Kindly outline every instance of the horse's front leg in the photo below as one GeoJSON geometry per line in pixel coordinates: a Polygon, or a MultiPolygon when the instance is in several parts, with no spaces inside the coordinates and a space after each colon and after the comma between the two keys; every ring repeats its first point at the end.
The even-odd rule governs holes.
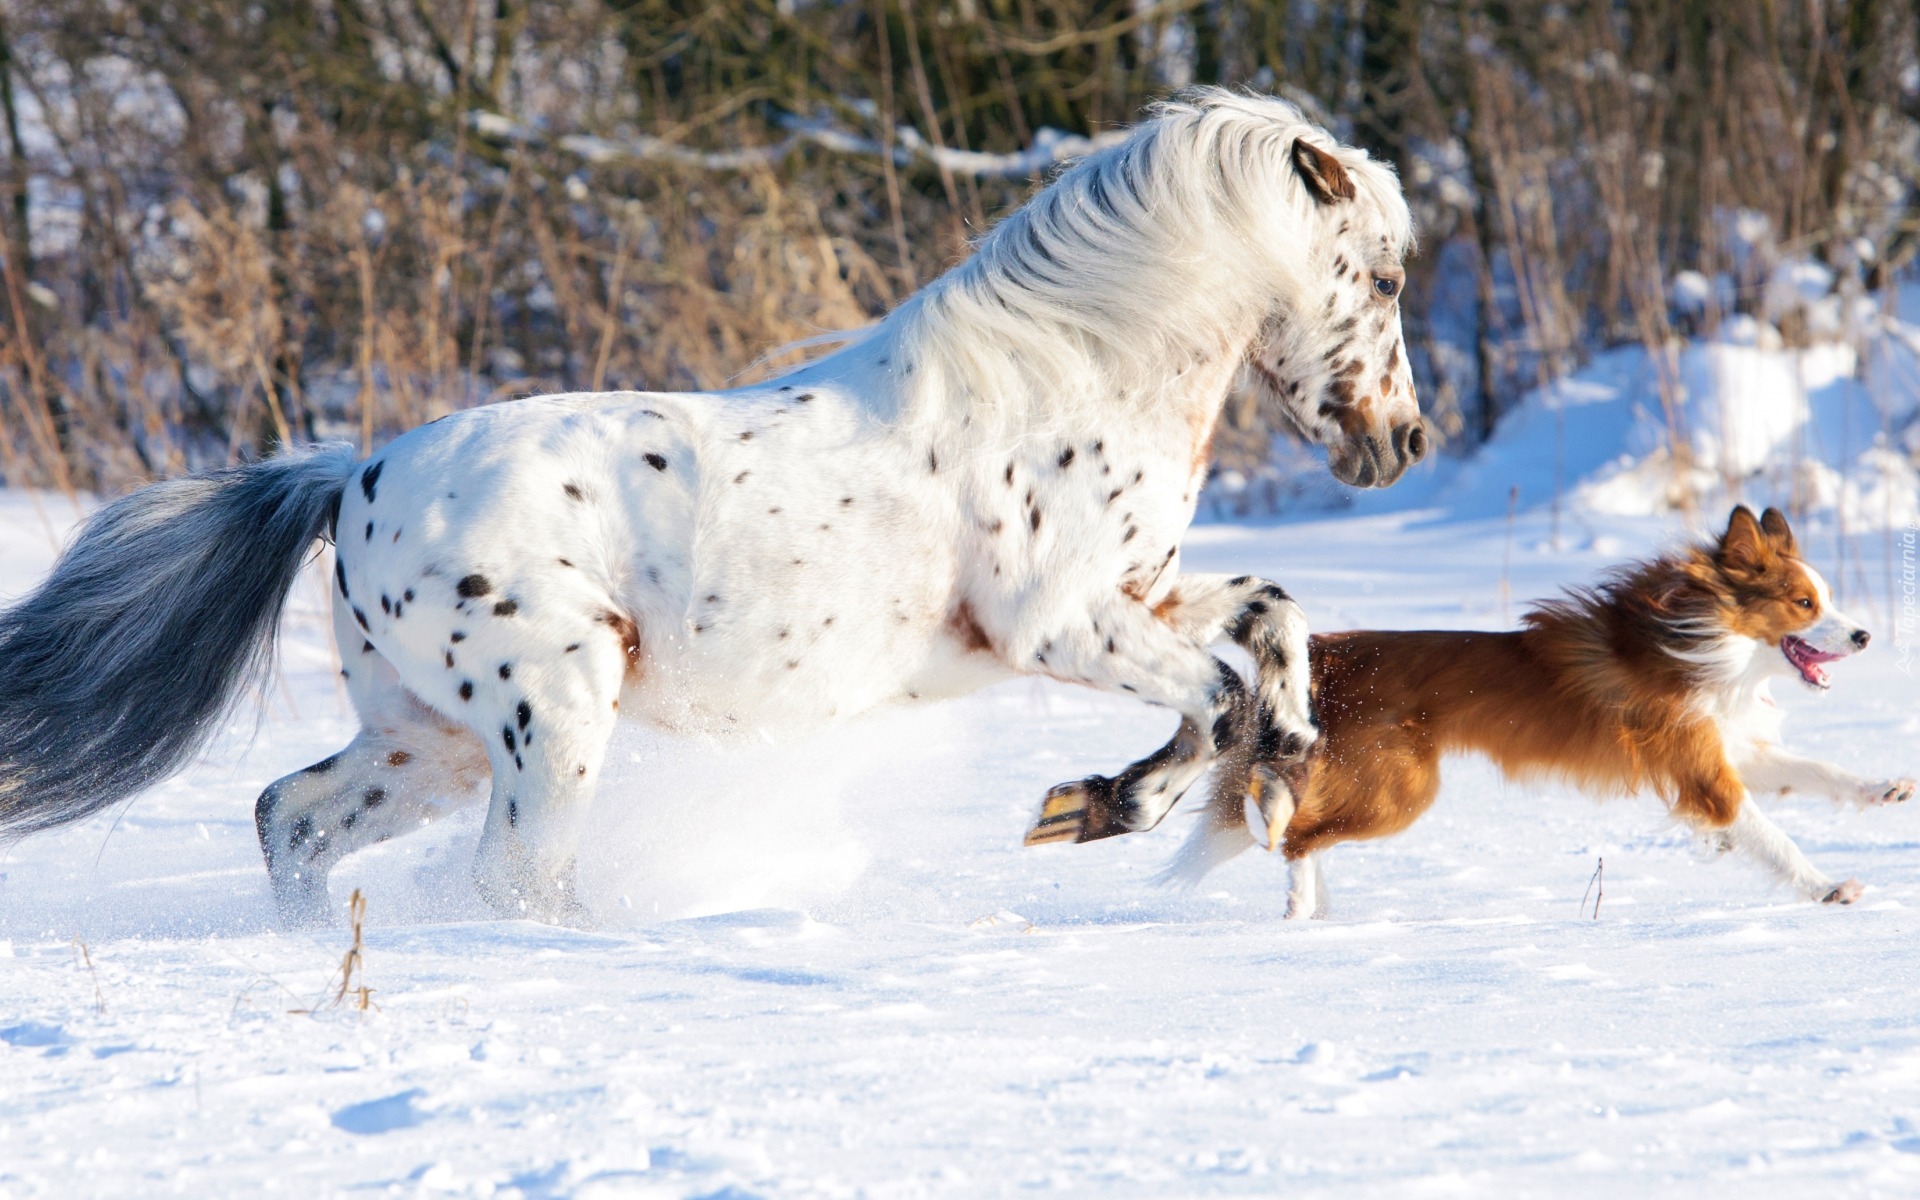
{"type": "Polygon", "coordinates": [[[1036,667],[1057,677],[1132,694],[1179,710],[1183,720],[1172,741],[1113,777],[1096,776],[1052,788],[1026,838],[1027,844],[1095,840],[1155,826],[1209,767],[1226,755],[1220,787],[1244,797],[1253,771],[1298,758],[1317,736],[1309,715],[1307,625],[1297,605],[1276,585],[1248,576],[1183,576],[1153,608],[1130,602],[1105,607],[1080,630],[1046,641],[1032,653],[1036,667]],[[1223,635],[1231,637],[1253,655],[1257,672],[1255,692],[1250,695],[1238,675],[1206,649],[1223,635]]]}
{"type": "Polygon", "coordinates": [[[1309,628],[1304,613],[1280,585],[1253,576],[1189,575],[1180,577],[1153,611],[1160,619],[1203,644],[1211,644],[1226,636],[1247,651],[1255,663],[1256,689],[1260,708],[1259,743],[1253,750],[1253,759],[1271,765],[1299,758],[1319,735],[1311,716],[1309,628]]]}

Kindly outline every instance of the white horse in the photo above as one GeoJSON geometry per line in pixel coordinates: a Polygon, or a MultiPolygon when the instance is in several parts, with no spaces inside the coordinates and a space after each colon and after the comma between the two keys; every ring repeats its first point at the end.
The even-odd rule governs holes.
{"type": "Polygon", "coordinates": [[[1228,390],[1243,370],[1306,436],[1329,447],[1332,473],[1355,486],[1387,486],[1426,450],[1396,309],[1411,221],[1393,174],[1275,100],[1206,89],[1160,108],[1122,143],[1080,161],[985,237],[974,254],[839,350],[767,384],[714,394],[615,393],[554,395],[468,410],[406,434],[361,465],[347,448],[324,448],[140,490],[98,513],[35,594],[0,617],[0,829],[45,829],[117,801],[184,763],[268,657],[285,592],[316,537],[335,540],[334,627],[362,730],[343,751],[265,789],[255,816],[282,915],[295,923],[326,918],[328,871],[353,850],[402,833],[492,781],[475,874],[480,893],[503,914],[581,920],[573,883],[577,836],[618,715],[685,732],[803,726],[1031,673],[1129,693],[1182,715],[1172,743],[1119,773],[1054,788],[1028,840],[1086,840],[1153,826],[1219,756],[1238,753],[1240,771],[1301,753],[1311,741],[1305,620],[1280,588],[1258,578],[1180,574],[1178,549],[1208,469],[1210,440],[1228,390]],[[1249,648],[1258,669],[1253,693],[1207,647],[1225,634],[1249,648]]]}

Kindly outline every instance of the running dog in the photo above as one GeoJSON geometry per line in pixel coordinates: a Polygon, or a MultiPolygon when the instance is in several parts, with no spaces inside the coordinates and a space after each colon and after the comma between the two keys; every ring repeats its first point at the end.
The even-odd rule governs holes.
{"type": "Polygon", "coordinates": [[[1757,861],[1807,899],[1847,905],[1862,893],[1858,881],[1832,882],[1751,801],[1752,793],[1810,792],[1867,808],[1909,800],[1916,790],[1912,778],[1872,783],[1831,765],[1789,754],[1779,743],[1783,714],[1768,693],[1772,678],[1792,675],[1816,690],[1830,686],[1825,665],[1866,648],[1870,634],[1835,606],[1827,582],[1802,558],[1784,515],[1770,508],[1759,520],[1743,505],[1717,541],[1617,570],[1601,584],[1536,606],[1516,632],[1343,632],[1311,638],[1311,696],[1323,736],[1306,760],[1285,767],[1251,767],[1245,788],[1220,787],[1168,877],[1192,881],[1254,843],[1243,796],[1251,795],[1270,849],[1281,848],[1291,866],[1288,918],[1323,916],[1328,902],[1318,859],[1338,842],[1390,836],[1409,827],[1436,799],[1443,754],[1475,751],[1493,760],[1510,779],[1560,779],[1598,797],[1654,792],[1675,815],[1719,846],[1757,861]]]}

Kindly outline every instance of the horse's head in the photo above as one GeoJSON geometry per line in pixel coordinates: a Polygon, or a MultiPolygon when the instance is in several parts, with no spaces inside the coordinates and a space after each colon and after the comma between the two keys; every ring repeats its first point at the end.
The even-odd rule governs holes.
{"type": "Polygon", "coordinates": [[[1392,173],[1353,149],[1323,147],[1303,136],[1294,139],[1289,150],[1290,167],[1305,198],[1295,210],[1306,217],[1307,252],[1297,280],[1267,319],[1247,353],[1252,380],[1305,437],[1328,448],[1330,471],[1342,482],[1359,487],[1388,487],[1427,452],[1430,439],[1421,419],[1401,330],[1399,303],[1410,236],[1406,206],[1392,173]]]}

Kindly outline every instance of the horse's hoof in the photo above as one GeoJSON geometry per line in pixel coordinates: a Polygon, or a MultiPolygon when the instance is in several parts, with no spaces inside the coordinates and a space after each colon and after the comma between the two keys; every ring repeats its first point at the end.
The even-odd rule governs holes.
{"type": "Polygon", "coordinates": [[[1863,893],[1863,885],[1856,880],[1850,879],[1837,885],[1822,898],[1822,903],[1850,905],[1860,898],[1863,893]]]}
{"type": "Polygon", "coordinates": [[[1024,838],[1024,844],[1030,846],[1056,843],[1094,841],[1128,831],[1117,819],[1113,803],[1113,781],[1096,776],[1082,780],[1058,785],[1050,789],[1042,804],[1040,812],[1024,838]]]}

